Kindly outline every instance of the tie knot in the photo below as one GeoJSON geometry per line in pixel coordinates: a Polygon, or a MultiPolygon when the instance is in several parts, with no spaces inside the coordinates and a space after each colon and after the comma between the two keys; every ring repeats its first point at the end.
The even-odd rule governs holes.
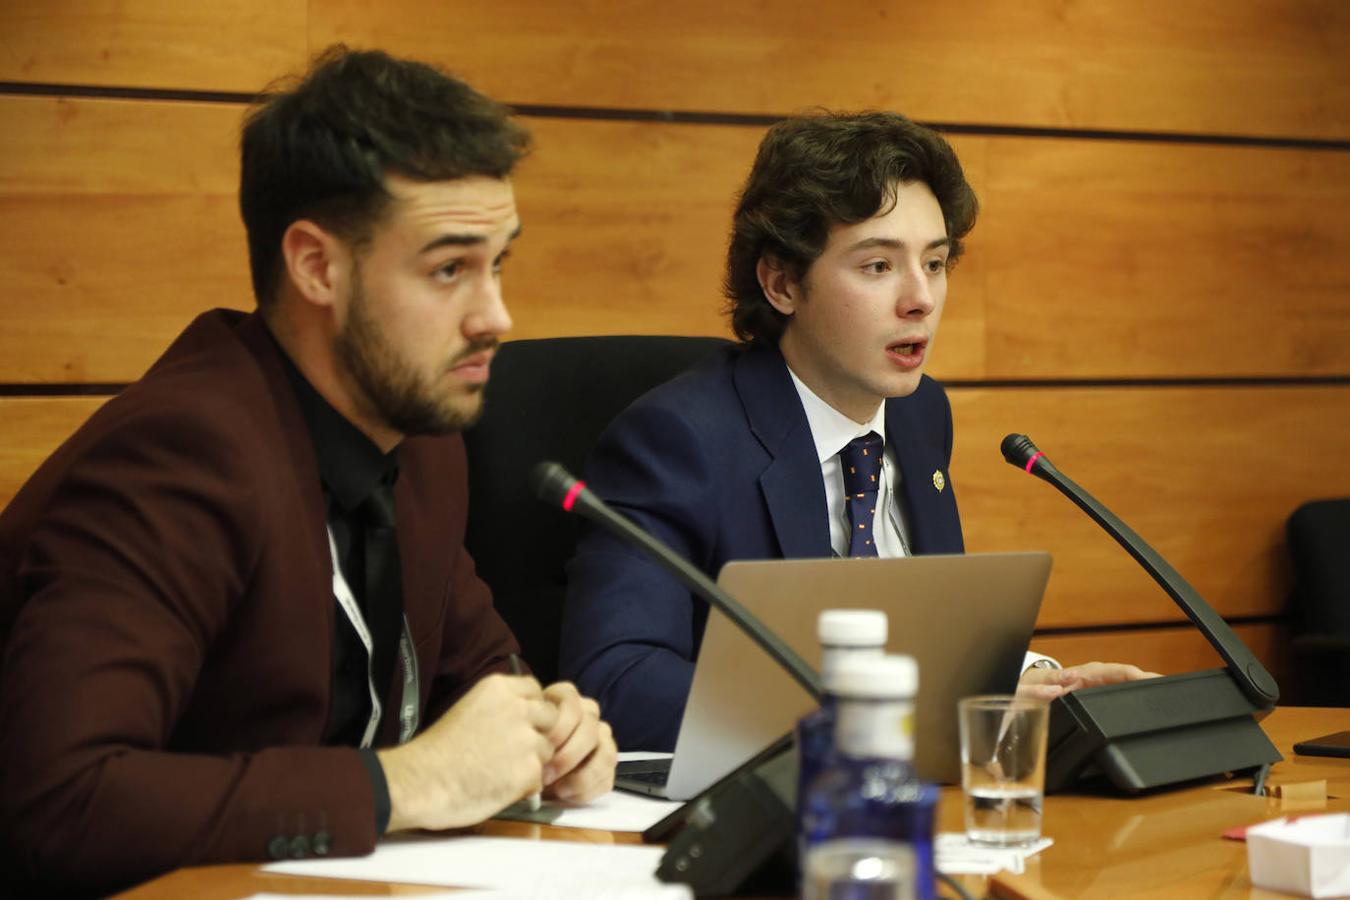
{"type": "Polygon", "coordinates": [[[840,452],[840,457],[846,493],[851,496],[861,493],[874,493],[878,491],[884,441],[876,432],[870,432],[866,435],[853,439],[840,452]]]}

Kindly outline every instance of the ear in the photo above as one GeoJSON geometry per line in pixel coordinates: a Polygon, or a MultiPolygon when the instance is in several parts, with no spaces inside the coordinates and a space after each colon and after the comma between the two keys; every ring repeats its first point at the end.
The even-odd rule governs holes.
{"type": "Polygon", "coordinates": [[[757,264],[756,272],[760,286],[767,300],[780,313],[789,316],[795,312],[802,299],[803,293],[799,281],[779,259],[766,254],[761,256],[757,264]]]}
{"type": "Polygon", "coordinates": [[[311,220],[302,219],[291,223],[282,237],[282,249],[287,279],[294,290],[303,300],[318,306],[334,306],[340,294],[341,265],[347,255],[345,245],[335,236],[311,220]]]}

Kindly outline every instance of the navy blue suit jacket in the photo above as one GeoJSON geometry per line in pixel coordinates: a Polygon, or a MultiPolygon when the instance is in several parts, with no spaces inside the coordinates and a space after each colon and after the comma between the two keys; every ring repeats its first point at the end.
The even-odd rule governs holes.
{"type": "MultiPolygon", "coordinates": [[[[819,460],[800,399],[778,348],[733,346],[720,350],[688,372],[644,395],[616,419],[601,437],[587,467],[587,484],[617,509],[714,578],[730,559],[830,558],[828,513],[819,460]]],[[[658,566],[601,530],[588,528],[569,567],[561,649],[561,674],[599,702],[621,749],[673,750],[708,612],[707,606],[658,566]]],[[[952,419],[946,395],[938,383],[924,376],[914,395],[886,401],[886,435],[901,470],[901,494],[907,510],[908,542],[915,553],[962,553],[962,533],[948,469],[952,445],[952,419]],[[947,489],[935,490],[933,472],[942,471],[947,489]]]]}

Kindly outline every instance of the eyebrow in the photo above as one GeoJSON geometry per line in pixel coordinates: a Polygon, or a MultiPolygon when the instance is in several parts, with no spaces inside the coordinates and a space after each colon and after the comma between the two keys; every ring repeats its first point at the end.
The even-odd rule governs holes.
{"type": "MultiPolygon", "coordinates": [[[[861,240],[849,247],[848,252],[877,247],[883,247],[891,249],[902,249],[906,246],[905,242],[891,238],[874,237],[861,240]]],[[[924,248],[925,251],[951,246],[953,242],[949,237],[943,237],[929,242],[924,248]]]]}
{"type": "MultiPolygon", "coordinates": [[[[462,234],[451,233],[438,236],[419,249],[419,255],[424,254],[439,248],[447,246],[473,246],[482,244],[487,241],[487,236],[479,234],[462,234]]],[[[507,241],[508,245],[520,236],[522,228],[519,224],[508,237],[507,241]]]]}

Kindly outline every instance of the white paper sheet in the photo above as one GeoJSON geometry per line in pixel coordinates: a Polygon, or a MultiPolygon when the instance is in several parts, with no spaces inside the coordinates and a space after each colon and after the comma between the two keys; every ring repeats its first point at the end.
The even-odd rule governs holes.
{"type": "MultiPolygon", "coordinates": [[[[685,885],[664,885],[657,887],[640,887],[629,885],[610,887],[602,885],[585,885],[574,889],[568,887],[567,900],[693,900],[693,892],[685,885]]],[[[470,890],[447,895],[448,900],[537,900],[542,897],[552,898],[559,896],[550,890],[541,894],[511,891],[482,891],[470,890]]],[[[421,896],[407,900],[422,900],[421,896]]]]}
{"type": "Polygon", "coordinates": [[[596,829],[623,832],[641,832],[660,821],[683,804],[678,802],[632,794],[620,791],[611,792],[585,805],[574,806],[563,804],[563,812],[550,823],[556,826],[596,829]]]}
{"type": "MultiPolygon", "coordinates": [[[[325,893],[321,894],[290,894],[258,893],[249,896],[246,900],[371,900],[371,894],[358,895],[325,893]]],[[[450,892],[436,892],[407,895],[418,900],[464,900],[475,897],[489,897],[498,898],[506,895],[490,892],[466,891],[452,891],[450,892]]]]}
{"type": "Polygon", "coordinates": [[[370,856],[353,858],[285,861],[264,865],[264,871],[320,877],[504,890],[516,895],[596,897],[665,886],[654,876],[664,848],[474,836],[450,837],[401,836],[382,840],[370,856]]]}
{"type": "Polygon", "coordinates": [[[1043,838],[1026,848],[997,848],[972,844],[964,833],[939,833],[934,844],[936,868],[941,872],[950,875],[990,875],[1006,870],[1019,875],[1024,871],[1025,859],[1053,845],[1053,838],[1043,838]]]}
{"type": "MultiPolygon", "coordinates": [[[[580,900],[692,900],[693,894],[686,885],[664,885],[650,888],[643,887],[623,886],[612,889],[592,886],[582,887],[580,893],[572,893],[569,898],[580,900]]],[[[406,895],[411,900],[532,900],[540,895],[526,892],[486,890],[458,890],[451,892],[435,892],[406,895]]],[[[372,895],[324,894],[287,894],[259,893],[250,896],[247,900],[371,900],[372,895]]]]}

